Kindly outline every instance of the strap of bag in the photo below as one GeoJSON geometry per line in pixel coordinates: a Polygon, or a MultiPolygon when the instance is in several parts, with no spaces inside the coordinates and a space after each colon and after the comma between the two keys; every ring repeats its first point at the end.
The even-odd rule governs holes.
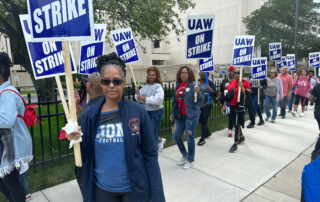
{"type": "Polygon", "coordinates": [[[13,90],[9,89],[4,89],[6,90],[1,91],[0,96],[6,91],[10,91],[14,93],[20,97],[23,102],[23,103],[26,109],[27,107],[27,105],[25,101],[20,94],[13,90]]]}

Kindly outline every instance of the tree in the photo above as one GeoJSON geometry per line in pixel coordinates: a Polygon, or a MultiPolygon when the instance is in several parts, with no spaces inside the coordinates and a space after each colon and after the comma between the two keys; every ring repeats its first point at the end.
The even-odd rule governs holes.
{"type": "MultiPolygon", "coordinates": [[[[248,29],[247,33],[250,34],[255,35],[255,44],[261,48],[263,56],[268,56],[268,51],[269,49],[268,44],[274,42],[282,42],[282,55],[294,53],[294,42],[295,20],[295,0],[272,0],[267,2],[260,8],[251,13],[251,15],[243,19],[243,21],[248,29]]],[[[319,5],[312,0],[305,0],[300,2],[299,14],[300,12],[298,31],[298,59],[307,58],[309,52],[318,52],[320,49],[319,30],[320,32],[320,16],[318,11],[319,5]]]]}
{"type": "MultiPolygon", "coordinates": [[[[146,1],[142,0],[93,0],[95,22],[103,22],[107,24],[107,33],[116,28],[120,28],[131,27],[135,35],[139,37],[140,40],[148,39],[155,40],[162,40],[169,32],[173,31],[179,36],[184,30],[182,23],[179,17],[179,12],[184,12],[190,7],[195,7],[191,0],[150,0],[146,1]]],[[[11,42],[11,49],[13,53],[13,60],[15,64],[21,64],[30,74],[34,82],[36,89],[42,92],[48,92],[48,89],[54,88],[54,80],[50,79],[35,81],[33,75],[23,34],[19,18],[19,14],[27,14],[27,0],[0,0],[0,32],[8,36],[11,42]]]]}

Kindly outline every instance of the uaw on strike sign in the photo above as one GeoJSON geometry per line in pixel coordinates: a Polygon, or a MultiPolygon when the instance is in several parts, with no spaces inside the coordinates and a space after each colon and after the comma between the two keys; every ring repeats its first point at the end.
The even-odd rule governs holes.
{"type": "Polygon", "coordinates": [[[214,27],[214,19],[215,19],[214,15],[196,15],[194,16],[187,16],[187,28],[186,32],[187,36],[187,51],[186,58],[189,59],[193,59],[197,58],[201,59],[206,58],[211,58],[212,56],[213,31],[214,27]]]}
{"type": "MultiPolygon", "coordinates": [[[[20,15],[20,20],[28,51],[30,60],[35,78],[36,80],[46,78],[52,77],[60,75],[65,75],[65,71],[63,55],[62,46],[62,42],[44,41],[46,42],[31,42],[32,38],[30,28],[29,18],[28,15],[20,15]]],[[[71,67],[73,73],[76,73],[76,70],[73,57],[72,49],[70,48],[71,67]]]]}
{"type": "Polygon", "coordinates": [[[266,79],[267,75],[267,59],[266,57],[263,57],[259,58],[254,58],[252,62],[252,79],[266,79]]]}
{"type": "Polygon", "coordinates": [[[270,61],[281,61],[282,54],[281,51],[281,44],[280,42],[276,42],[274,43],[269,43],[269,57],[270,61]]]}
{"type": "Polygon", "coordinates": [[[236,36],[235,38],[234,45],[234,49],[233,56],[232,65],[237,66],[251,66],[253,57],[254,47],[255,36],[251,35],[242,35],[240,36],[236,36]]]}
{"type": "Polygon", "coordinates": [[[80,54],[80,60],[79,64],[80,64],[78,73],[81,74],[90,74],[98,71],[96,67],[97,67],[96,61],[97,57],[103,55],[104,53],[104,45],[106,33],[106,24],[95,24],[94,26],[95,40],[91,41],[81,41],[80,54]]]}
{"type": "Polygon", "coordinates": [[[93,40],[93,23],[92,0],[28,0],[28,9],[30,17],[31,29],[31,34],[34,41],[50,41],[48,40],[57,41],[91,40],[93,40]]]}
{"type": "Polygon", "coordinates": [[[111,32],[112,39],[116,49],[118,56],[124,60],[125,60],[126,63],[129,63],[139,61],[138,53],[136,48],[134,40],[133,35],[131,28],[126,28],[124,29],[120,29],[112,31],[111,32]]]}

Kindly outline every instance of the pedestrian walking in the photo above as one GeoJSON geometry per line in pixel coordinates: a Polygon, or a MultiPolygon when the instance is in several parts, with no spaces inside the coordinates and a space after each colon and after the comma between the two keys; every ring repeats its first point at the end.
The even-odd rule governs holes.
{"type": "MultiPolygon", "coordinates": [[[[230,113],[232,117],[234,128],[235,126],[234,142],[230,149],[229,148],[229,152],[234,153],[238,148],[237,146],[244,143],[245,139],[244,135],[243,135],[241,127],[244,128],[244,124],[245,104],[245,98],[246,94],[245,90],[251,93],[251,87],[249,81],[245,81],[243,78],[241,82],[240,79],[240,69],[236,69],[235,72],[235,80],[231,81],[229,86],[228,89],[228,95],[227,93],[228,100],[230,104],[230,113]],[[238,102],[238,96],[239,90],[241,91],[240,102],[238,102]]],[[[223,106],[223,112],[225,111],[227,102],[226,100],[223,106]]]]}
{"type": "MultiPolygon", "coordinates": [[[[208,127],[208,119],[212,110],[213,106],[213,103],[215,99],[216,92],[216,88],[214,84],[211,80],[207,80],[209,85],[207,85],[206,80],[206,73],[201,71],[200,76],[200,90],[203,95],[204,95],[204,99],[199,103],[201,114],[200,112],[199,122],[201,125],[201,138],[199,139],[198,146],[201,146],[205,144],[205,139],[209,137],[212,134],[208,127]],[[208,101],[209,98],[209,103],[208,101]]],[[[209,72],[207,72],[207,77],[209,77],[209,72]]]]}
{"type": "Polygon", "coordinates": [[[159,127],[163,118],[163,109],[164,91],[162,87],[160,72],[157,67],[153,66],[147,69],[147,78],[146,83],[140,90],[136,90],[135,99],[144,106],[149,115],[149,116],[154,128],[153,133],[155,141],[158,146],[158,151],[160,152],[163,150],[166,139],[164,138],[159,137],[158,134],[159,127]]]}
{"type": "MultiPolygon", "coordinates": [[[[316,84],[316,78],[314,76],[314,70],[309,70],[308,73],[309,79],[311,82],[311,88],[308,94],[308,96],[306,100],[306,103],[305,110],[309,109],[308,108],[309,99],[311,92],[312,91],[316,84]]],[[[313,103],[310,103],[310,109],[313,110],[313,103]]]]}
{"type": "Polygon", "coordinates": [[[280,70],[283,72],[278,75],[278,76],[281,80],[283,89],[283,99],[279,102],[281,110],[279,115],[283,118],[281,119],[285,119],[286,111],[286,107],[290,97],[290,93],[292,89],[293,84],[292,77],[288,72],[288,68],[289,67],[285,66],[280,70]]]}
{"type": "Polygon", "coordinates": [[[194,161],[195,155],[195,140],[194,140],[200,114],[200,110],[199,103],[203,100],[203,96],[200,90],[199,86],[195,86],[195,79],[193,71],[187,66],[181,66],[176,75],[176,81],[177,83],[173,98],[172,107],[173,111],[170,117],[170,121],[176,120],[175,121],[176,128],[173,137],[178,147],[182,157],[177,163],[178,166],[183,166],[184,170],[185,169],[191,168],[194,161]],[[188,148],[188,152],[183,144],[182,136],[185,132],[188,148]],[[197,93],[197,102],[195,102],[195,93],[197,93]]]}
{"type": "Polygon", "coordinates": [[[310,79],[307,75],[307,71],[306,69],[302,69],[300,75],[297,79],[293,84],[295,87],[296,85],[295,95],[294,106],[294,110],[292,111],[292,115],[295,116],[296,116],[299,103],[301,104],[301,110],[300,117],[302,117],[304,116],[305,106],[307,100],[308,94],[311,88],[311,83],[310,79]]]}
{"type": "MultiPolygon", "coordinates": [[[[288,112],[290,112],[291,114],[293,105],[294,98],[294,94],[296,87],[297,86],[293,86],[291,91],[290,94],[290,98],[288,102],[288,112]]],[[[296,73],[294,73],[293,76],[293,83],[295,82],[298,77],[296,73]]]]}
{"type": "MultiPolygon", "coordinates": [[[[231,81],[233,81],[235,77],[234,75],[235,69],[232,65],[228,69],[228,77],[223,80],[220,86],[218,94],[218,106],[222,105],[225,103],[226,99],[226,94],[227,96],[229,86],[231,81]]],[[[227,100],[226,104],[226,108],[228,116],[228,136],[231,137],[232,137],[233,122],[232,117],[230,113],[230,104],[227,100]]],[[[224,111],[223,113],[225,113],[224,111]]]]}
{"type": "Polygon", "coordinates": [[[0,125],[0,156],[0,190],[7,199],[11,202],[25,202],[25,192],[19,178],[19,168],[25,163],[29,163],[32,159],[32,141],[27,127],[23,119],[17,116],[24,117],[25,107],[22,98],[18,96],[19,92],[12,86],[8,80],[10,73],[10,68],[12,64],[8,55],[4,52],[0,52],[0,125]],[[13,92],[3,90],[12,90],[13,92]]]}
{"type": "MultiPolygon", "coordinates": [[[[97,67],[100,71],[102,88],[105,95],[105,99],[93,105],[86,108],[82,116],[81,129],[84,135],[81,145],[81,149],[84,173],[83,182],[83,198],[84,202],[116,202],[120,201],[125,202],[143,202],[152,201],[165,202],[160,170],[158,162],[157,147],[154,140],[152,124],[148,115],[143,106],[124,97],[123,92],[126,84],[125,80],[126,76],[126,67],[125,62],[114,53],[110,54],[101,56],[97,60],[97,67]]],[[[77,132],[67,135],[68,140],[79,139],[81,135],[77,132]]]]}
{"type": "Polygon", "coordinates": [[[247,111],[249,116],[250,122],[247,126],[248,129],[249,127],[249,129],[254,127],[255,123],[255,114],[253,106],[252,94],[252,90],[250,91],[245,91],[246,95],[245,96],[246,99],[245,100],[246,111],[247,111]]]}
{"type": "MultiPolygon", "coordinates": [[[[260,80],[260,84],[259,85],[258,80],[254,79],[250,79],[250,84],[252,92],[252,102],[254,113],[253,117],[254,116],[255,118],[257,113],[260,120],[258,124],[256,125],[260,126],[264,124],[264,122],[262,114],[261,106],[262,105],[258,104],[258,89],[260,89],[260,103],[262,103],[265,97],[265,90],[267,87],[267,79],[264,79],[260,80]]],[[[249,128],[248,125],[247,128],[249,128]]]]}
{"type": "Polygon", "coordinates": [[[271,117],[271,121],[274,124],[277,116],[278,102],[282,100],[283,98],[283,89],[281,80],[277,76],[277,72],[275,68],[272,68],[269,73],[268,75],[267,82],[267,86],[265,94],[266,96],[264,102],[264,107],[266,114],[266,119],[264,120],[268,121],[270,118],[271,117]],[[270,104],[272,107],[273,111],[271,116],[270,110],[270,104]]]}
{"type": "Polygon", "coordinates": [[[26,179],[27,171],[29,168],[29,164],[27,163],[23,163],[20,168],[19,171],[19,179],[24,189],[25,196],[25,200],[27,201],[31,200],[31,196],[32,197],[29,191],[26,179]]]}

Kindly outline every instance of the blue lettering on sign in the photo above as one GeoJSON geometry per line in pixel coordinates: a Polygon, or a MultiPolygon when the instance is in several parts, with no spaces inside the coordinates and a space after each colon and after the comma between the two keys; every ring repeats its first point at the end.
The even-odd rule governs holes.
{"type": "Polygon", "coordinates": [[[267,59],[265,58],[266,59],[261,59],[255,58],[254,60],[253,58],[252,65],[253,65],[252,68],[252,79],[265,79],[267,74],[267,59]]]}
{"type": "MultiPolygon", "coordinates": [[[[233,65],[244,66],[251,66],[252,62],[253,47],[251,46],[252,47],[247,47],[234,49],[233,61],[233,65]]],[[[242,43],[241,41],[240,43],[242,43]]]]}
{"type": "Polygon", "coordinates": [[[101,41],[102,36],[104,31],[104,29],[95,29],[95,41],[101,41]]]}
{"type": "Polygon", "coordinates": [[[214,71],[214,69],[213,58],[209,58],[211,59],[200,59],[199,62],[199,71],[201,72],[205,72],[214,71]]]}
{"type": "Polygon", "coordinates": [[[191,30],[197,30],[210,29],[212,27],[213,19],[211,18],[209,19],[189,19],[188,22],[188,29],[191,30]]]}
{"type": "MultiPolygon", "coordinates": [[[[139,59],[138,55],[134,42],[134,40],[132,39],[116,46],[116,49],[119,56],[120,57],[127,63],[128,63],[140,60],[139,59]]],[[[119,34],[119,38],[121,37],[119,34]]]]}
{"type": "Polygon", "coordinates": [[[118,41],[122,42],[120,41],[126,41],[132,39],[131,36],[131,32],[130,31],[126,32],[113,34],[113,38],[115,42],[120,42],[118,41]]]}
{"type": "Polygon", "coordinates": [[[212,49],[212,44],[213,30],[209,30],[209,31],[202,32],[190,35],[188,35],[187,40],[187,58],[207,58],[211,57],[212,49]]]}
{"type": "Polygon", "coordinates": [[[36,38],[64,37],[68,37],[87,36],[91,36],[89,6],[89,0],[58,0],[54,1],[50,0],[28,0],[29,9],[29,13],[31,17],[31,25],[33,33],[33,37],[36,38]]]}
{"type": "Polygon", "coordinates": [[[252,46],[253,42],[253,39],[251,38],[245,38],[247,39],[241,38],[243,39],[239,38],[235,40],[235,45],[240,46],[252,46]]]}
{"type": "MultiPolygon", "coordinates": [[[[51,75],[55,75],[64,73],[65,71],[63,57],[62,47],[62,43],[60,42],[53,42],[49,41],[51,42],[30,42],[29,41],[28,46],[32,60],[33,65],[36,78],[47,77],[51,75]]],[[[72,71],[76,70],[75,69],[73,65],[73,61],[71,56],[70,55],[72,71]]]]}

